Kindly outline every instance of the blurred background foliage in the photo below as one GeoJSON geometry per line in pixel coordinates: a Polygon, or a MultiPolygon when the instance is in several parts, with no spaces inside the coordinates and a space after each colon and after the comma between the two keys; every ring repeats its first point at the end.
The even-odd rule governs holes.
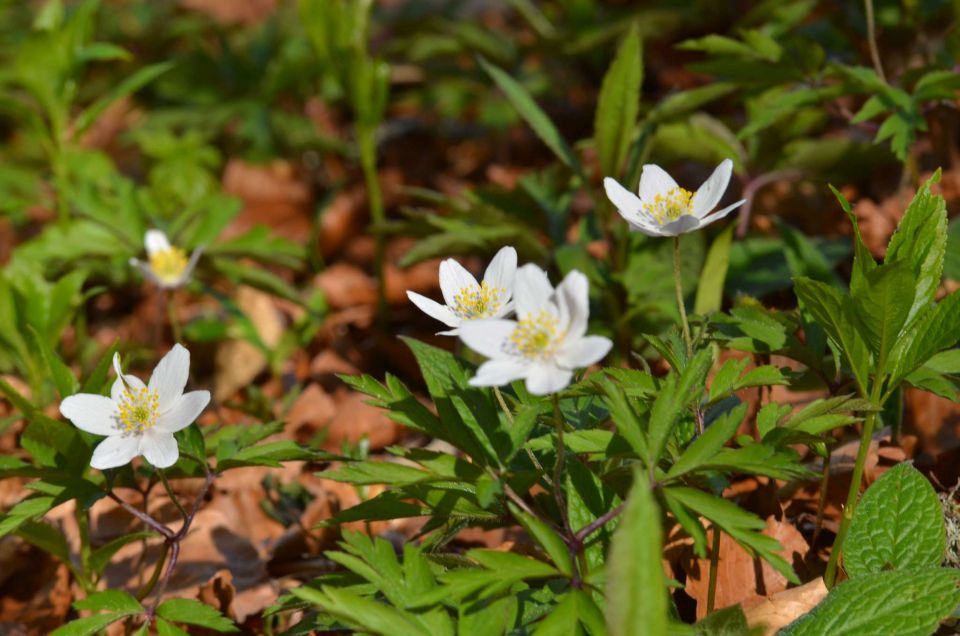
{"type": "MultiPolygon", "coordinates": [[[[943,166],[945,196],[956,198],[958,57],[960,4],[945,0],[880,0],[875,3],[876,58],[871,50],[864,4],[809,0],[645,2],[582,0],[414,1],[282,0],[254,2],[98,0],[29,2],[1,0],[0,10],[0,209],[7,234],[27,239],[4,241],[0,367],[21,366],[32,320],[22,307],[54,302],[59,308],[43,326],[56,338],[83,298],[114,287],[137,293],[139,277],[126,262],[140,253],[144,229],[159,226],[184,248],[205,247],[194,291],[223,299],[215,281],[252,284],[323,316],[325,303],[308,282],[337,256],[319,249],[330,202],[336,194],[362,182],[368,195],[362,212],[378,245],[367,269],[382,280],[387,258],[404,266],[437,257],[491,254],[505,243],[560,274],[577,267],[591,277],[597,327],[616,337],[620,356],[645,345],[640,334],[662,332],[673,318],[668,244],[629,233],[601,192],[603,175],[634,186],[645,161],[665,165],[691,190],[722,158],[733,158],[736,176],[726,198],[748,198],[731,239],[715,230],[685,237],[685,281],[702,314],[747,295],[791,305],[790,276],[812,272],[839,285],[833,268],[849,254],[849,226],[825,184],[842,185],[848,198],[882,202],[916,186],[934,167],[943,166]],[[244,202],[225,185],[227,164],[234,158],[260,166],[282,158],[308,188],[312,207],[307,234],[274,234],[269,210],[242,232],[231,231],[244,202]],[[385,243],[400,236],[415,239],[409,248],[388,258],[385,243]],[[711,238],[720,235],[715,252],[704,271],[711,238]]],[[[215,340],[227,333],[201,320],[187,336],[215,340]]],[[[960,265],[952,258],[946,273],[956,279],[960,265]]],[[[397,330],[397,312],[386,312],[397,330]]]]}

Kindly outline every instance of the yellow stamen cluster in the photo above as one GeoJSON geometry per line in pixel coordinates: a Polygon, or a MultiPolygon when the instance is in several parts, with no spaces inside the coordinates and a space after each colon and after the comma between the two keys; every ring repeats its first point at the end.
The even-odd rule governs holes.
{"type": "Polygon", "coordinates": [[[502,304],[502,298],[505,294],[505,289],[490,286],[485,280],[479,287],[464,287],[455,295],[453,309],[457,316],[463,319],[473,319],[489,317],[493,316],[502,304]]]}
{"type": "Polygon", "coordinates": [[[135,392],[128,388],[124,388],[124,396],[119,404],[119,419],[126,431],[139,434],[155,425],[159,416],[159,397],[157,392],[144,387],[135,392]]]}
{"type": "Polygon", "coordinates": [[[160,281],[164,283],[174,283],[180,278],[187,267],[188,261],[186,254],[183,250],[172,245],[169,249],[156,252],[149,257],[149,267],[155,277],[160,281]]]}
{"type": "Polygon", "coordinates": [[[518,321],[509,339],[510,352],[528,358],[545,358],[551,354],[558,335],[558,318],[546,311],[542,311],[536,314],[531,314],[518,321]]]}
{"type": "Polygon", "coordinates": [[[677,186],[665,194],[658,194],[651,203],[644,203],[644,210],[652,216],[661,225],[674,221],[681,217],[692,213],[692,203],[693,193],[677,186]]]}

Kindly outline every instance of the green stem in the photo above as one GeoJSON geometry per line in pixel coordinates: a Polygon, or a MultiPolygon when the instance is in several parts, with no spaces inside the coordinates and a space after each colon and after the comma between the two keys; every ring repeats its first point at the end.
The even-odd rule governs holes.
{"type": "Polygon", "coordinates": [[[718,573],[718,566],[720,547],[721,530],[715,523],[713,526],[713,538],[710,557],[710,569],[707,600],[707,614],[713,613],[715,606],[715,601],[718,573]]]}
{"type": "Polygon", "coordinates": [[[87,511],[82,508],[83,507],[77,504],[74,515],[79,530],[80,548],[80,566],[79,571],[71,567],[77,580],[77,581],[87,595],[95,591],[95,586],[93,582],[93,574],[90,569],[90,564],[89,560],[91,554],[89,532],[89,517],[87,511]]]}
{"type": "Polygon", "coordinates": [[[169,325],[170,325],[173,338],[175,343],[180,343],[182,338],[182,334],[179,321],[176,315],[173,290],[169,290],[164,293],[169,325]]]}
{"type": "Polygon", "coordinates": [[[674,246],[673,253],[673,267],[676,298],[682,323],[683,335],[686,347],[688,357],[692,356],[693,352],[693,347],[691,333],[686,311],[683,295],[681,270],[680,263],[680,240],[679,236],[674,236],[673,241],[674,246]]]}
{"type": "Polygon", "coordinates": [[[180,503],[170,485],[163,469],[158,469],[158,474],[162,484],[168,496],[185,520],[190,516],[180,503]]]}
{"type": "Polygon", "coordinates": [[[811,547],[816,546],[819,536],[821,532],[826,504],[831,462],[831,456],[829,451],[823,461],[823,464],[817,513],[814,532],[811,542],[811,547]]]}
{"type": "Polygon", "coordinates": [[[843,513],[839,530],[832,548],[824,577],[824,581],[828,589],[832,588],[836,580],[838,563],[844,541],[855,512],[865,465],[878,415],[876,411],[872,411],[867,415],[861,436],[860,444],[843,513]]]}
{"type": "Polygon", "coordinates": [[[882,65],[877,44],[873,2],[872,0],[864,0],[868,44],[872,63],[877,74],[885,84],[887,80],[882,65]]]}
{"type": "Polygon", "coordinates": [[[141,601],[148,597],[155,587],[164,568],[171,544],[169,540],[165,540],[162,547],[161,551],[150,579],[137,594],[137,599],[141,601]]]}
{"type": "MultiPolygon", "coordinates": [[[[542,474],[544,479],[548,485],[552,485],[552,481],[535,455],[529,447],[524,444],[524,449],[528,457],[536,469],[542,474]]],[[[515,420],[499,388],[495,386],[493,390],[497,400],[501,408],[505,414],[510,425],[512,427],[515,420]]]]}
{"type": "Polygon", "coordinates": [[[360,158],[369,200],[369,204],[372,223],[378,227],[374,233],[375,243],[374,268],[378,283],[378,296],[377,313],[382,320],[386,310],[384,265],[385,257],[385,245],[382,226],[385,220],[385,214],[379,180],[376,165],[376,156],[375,129],[358,124],[357,130],[360,158]]]}

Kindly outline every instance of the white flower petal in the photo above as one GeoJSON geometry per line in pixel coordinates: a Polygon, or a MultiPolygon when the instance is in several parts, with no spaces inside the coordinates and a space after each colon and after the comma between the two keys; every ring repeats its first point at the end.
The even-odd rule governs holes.
{"type": "Polygon", "coordinates": [[[179,344],[175,344],[173,348],[159,361],[152,374],[148,384],[149,390],[157,392],[159,405],[161,413],[167,410],[182,394],[187,382],[189,373],[190,355],[188,350],[179,344]]]}
{"type": "Polygon", "coordinates": [[[679,187],[672,177],[668,173],[658,166],[654,164],[645,164],[642,169],[639,186],[639,197],[642,203],[651,203],[655,199],[657,195],[667,195],[670,191],[679,187]]]}
{"type": "Polygon", "coordinates": [[[210,402],[210,391],[202,390],[188,392],[182,395],[170,406],[166,409],[161,411],[154,430],[171,434],[183,429],[193,423],[210,402]]]}
{"type": "Polygon", "coordinates": [[[560,329],[566,333],[568,338],[580,338],[586,331],[589,314],[589,282],[586,276],[577,270],[571,270],[558,286],[556,292],[561,318],[560,329]]]}
{"type": "Polygon", "coordinates": [[[177,443],[172,434],[154,430],[145,431],[140,440],[139,451],[155,468],[167,468],[176,463],[179,457],[179,451],[177,443]]]}
{"type": "Polygon", "coordinates": [[[444,300],[447,305],[452,307],[456,305],[455,297],[462,289],[479,290],[479,285],[473,275],[463,267],[460,263],[453,259],[447,259],[442,261],[439,267],[439,282],[444,300]]]}
{"type": "Polygon", "coordinates": [[[130,258],[128,262],[132,266],[133,266],[140,270],[146,279],[154,283],[162,286],[161,282],[154,274],[152,270],[147,263],[135,258],[130,258]]]}
{"type": "Polygon", "coordinates": [[[146,251],[149,257],[157,253],[169,250],[171,245],[165,233],[156,229],[151,229],[146,232],[144,241],[146,251]]]}
{"type": "MultiPolygon", "coordinates": [[[[118,374],[111,388],[111,398],[114,402],[118,403],[125,398],[124,393],[124,385],[118,374]]],[[[137,393],[147,386],[138,377],[128,374],[123,374],[123,380],[133,393],[137,393]]]]}
{"type": "Polygon", "coordinates": [[[699,229],[702,225],[701,220],[692,215],[684,215],[671,222],[664,224],[660,229],[662,236],[676,236],[699,229]]]}
{"type": "Polygon", "coordinates": [[[501,386],[526,377],[530,365],[524,363],[521,358],[502,358],[487,361],[478,368],[476,373],[469,381],[470,386],[501,386]]]}
{"type": "Polygon", "coordinates": [[[538,364],[530,368],[526,377],[525,385],[528,391],[534,395],[547,395],[559,391],[568,386],[573,376],[573,371],[566,369],[562,369],[552,364],[538,364]]]}
{"type": "Polygon", "coordinates": [[[407,295],[410,301],[418,307],[422,311],[431,317],[442,322],[448,326],[452,327],[456,327],[461,323],[461,319],[446,305],[442,305],[420,294],[408,290],[407,295]]]}
{"type": "Polygon", "coordinates": [[[509,297],[512,294],[517,267],[517,251],[511,246],[505,246],[498,251],[489,264],[484,274],[483,281],[493,288],[503,288],[506,293],[504,299],[509,297]]]}
{"type": "Polygon", "coordinates": [[[733,163],[730,159],[724,159],[709,177],[694,194],[692,204],[692,213],[696,218],[701,219],[717,205],[725,192],[731,178],[733,163]]]}
{"type": "Polygon", "coordinates": [[[715,221],[722,219],[735,209],[739,207],[746,202],[746,198],[727,207],[706,216],[700,220],[699,227],[704,227],[715,221]]]}
{"type": "Polygon", "coordinates": [[[195,249],[191,255],[187,265],[179,279],[178,286],[185,284],[189,281],[200,257],[204,250],[204,246],[200,246],[195,249]]]}
{"type": "Polygon", "coordinates": [[[117,432],[117,425],[118,409],[116,403],[111,399],[102,395],[82,393],[67,397],[60,404],[60,413],[72,422],[77,428],[93,434],[107,436],[117,432]]]}
{"type": "Polygon", "coordinates": [[[628,218],[627,220],[633,230],[641,233],[647,236],[656,238],[666,236],[659,229],[651,226],[635,222],[628,218]]]}
{"type": "Polygon", "coordinates": [[[545,309],[554,293],[553,287],[546,272],[534,264],[526,264],[517,271],[513,295],[517,315],[521,318],[527,314],[538,312],[545,309]]]}
{"type": "Polygon", "coordinates": [[[434,334],[436,335],[455,336],[459,335],[459,328],[455,328],[449,330],[437,332],[434,334]]]}
{"type": "Polygon", "coordinates": [[[91,467],[102,470],[122,466],[128,463],[139,454],[139,448],[140,436],[128,434],[129,435],[116,435],[108,437],[98,444],[93,453],[91,460],[91,467]]]}
{"type": "Polygon", "coordinates": [[[572,369],[587,367],[599,361],[605,357],[612,347],[612,340],[602,336],[587,336],[566,342],[560,350],[556,353],[555,358],[556,363],[563,368],[572,369]]]}
{"type": "Polygon", "coordinates": [[[506,356],[503,346],[513,332],[517,325],[516,321],[500,319],[483,319],[479,320],[465,321],[459,328],[459,337],[471,349],[489,358],[501,358],[506,356]]]}
{"type": "Polygon", "coordinates": [[[624,217],[633,217],[639,214],[642,207],[642,203],[639,197],[622,186],[619,182],[612,178],[606,177],[603,182],[604,188],[608,198],[624,217]]]}

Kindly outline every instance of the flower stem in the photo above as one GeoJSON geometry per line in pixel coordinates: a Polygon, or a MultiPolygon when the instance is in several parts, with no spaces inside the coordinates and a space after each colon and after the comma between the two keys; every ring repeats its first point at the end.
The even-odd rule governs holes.
{"type": "Polygon", "coordinates": [[[826,505],[830,471],[831,460],[831,456],[829,451],[823,461],[823,465],[820,488],[820,493],[814,531],[811,543],[811,547],[815,546],[822,530],[824,514],[826,505]]]}
{"type": "Polygon", "coordinates": [[[873,0],[864,0],[865,16],[866,20],[868,44],[872,63],[877,74],[885,84],[887,81],[881,61],[877,44],[874,14],[873,0]]]}
{"type": "MultiPolygon", "coordinates": [[[[536,456],[529,447],[524,444],[524,449],[528,457],[536,469],[542,474],[544,479],[549,486],[553,483],[536,456]]],[[[512,413],[511,413],[499,387],[494,386],[493,391],[500,406],[506,416],[509,423],[512,427],[515,421],[512,413]]]]}
{"type": "Polygon", "coordinates": [[[171,501],[172,501],[185,520],[189,517],[187,512],[180,503],[170,485],[163,469],[158,469],[158,474],[166,492],[171,501]]]}
{"type": "Polygon", "coordinates": [[[182,338],[180,323],[176,315],[173,290],[170,290],[165,293],[165,300],[169,323],[173,337],[175,343],[180,343],[182,338]]]}
{"type": "Polygon", "coordinates": [[[688,357],[693,355],[693,348],[692,339],[683,296],[681,271],[680,262],[680,240],[679,236],[675,236],[673,240],[674,247],[673,252],[673,267],[676,298],[682,323],[683,335],[688,357]]]}
{"type": "Polygon", "coordinates": [[[374,233],[375,246],[374,253],[374,268],[378,283],[377,313],[378,319],[382,321],[385,317],[386,308],[384,263],[385,259],[385,244],[382,226],[385,220],[385,215],[381,189],[376,166],[376,128],[361,123],[356,129],[361,164],[368,196],[371,221],[377,227],[374,233]]]}
{"type": "Polygon", "coordinates": [[[710,568],[707,599],[707,614],[714,612],[716,591],[718,575],[718,566],[720,547],[720,540],[721,536],[720,529],[715,523],[713,526],[713,539],[710,556],[710,568]]]}
{"type": "Polygon", "coordinates": [[[877,411],[872,411],[867,415],[861,436],[860,444],[842,517],[840,527],[831,552],[824,577],[825,584],[828,589],[832,588],[836,580],[838,563],[844,541],[852,521],[859,496],[860,487],[873,433],[878,418],[877,411]]]}

